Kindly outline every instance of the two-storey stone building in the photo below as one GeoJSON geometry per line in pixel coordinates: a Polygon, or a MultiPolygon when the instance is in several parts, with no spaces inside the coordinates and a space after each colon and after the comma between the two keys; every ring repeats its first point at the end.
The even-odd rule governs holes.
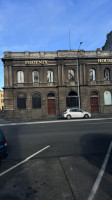
{"type": "Polygon", "coordinates": [[[2,60],[4,64],[4,102],[5,116],[7,119],[12,118],[38,118],[36,119],[51,117],[56,117],[61,116],[62,112],[67,108],[75,107],[79,107],[84,110],[91,112],[93,114],[98,113],[102,114],[107,113],[112,113],[112,51],[102,51],[98,48],[97,51],[89,51],[77,50],[49,52],[5,52],[2,60]]]}

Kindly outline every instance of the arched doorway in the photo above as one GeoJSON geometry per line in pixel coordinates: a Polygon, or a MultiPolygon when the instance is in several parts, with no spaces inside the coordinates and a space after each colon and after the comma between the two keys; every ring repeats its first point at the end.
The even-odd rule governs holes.
{"type": "Polygon", "coordinates": [[[98,93],[96,91],[92,91],[90,95],[90,103],[91,109],[91,113],[99,113],[99,109],[98,100],[98,93]]]}
{"type": "Polygon", "coordinates": [[[56,115],[56,108],[55,99],[55,95],[53,93],[49,93],[47,96],[47,100],[48,110],[48,115],[56,115]]]}

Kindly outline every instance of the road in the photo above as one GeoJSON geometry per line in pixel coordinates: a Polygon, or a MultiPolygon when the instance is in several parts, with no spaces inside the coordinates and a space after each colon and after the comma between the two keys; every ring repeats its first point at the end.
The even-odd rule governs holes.
{"type": "Polygon", "coordinates": [[[0,180],[0,199],[7,200],[21,200],[25,199],[40,200],[90,200],[112,200],[112,162],[111,147],[110,147],[112,139],[112,119],[92,119],[86,120],[82,120],[64,120],[33,123],[11,124],[1,124],[1,128],[7,138],[8,144],[9,155],[7,159],[3,161],[0,170],[1,175],[0,180]],[[91,192],[94,185],[98,189],[92,193],[93,195],[91,198],[91,192]],[[109,157],[106,164],[106,154],[109,157]],[[109,146],[111,151],[108,153],[109,146]],[[104,168],[102,169],[102,164],[104,164],[104,168]],[[46,148],[45,151],[41,149],[46,148]],[[102,170],[103,171],[102,177],[101,175],[102,170]],[[42,152],[38,151],[42,150],[42,152]]]}

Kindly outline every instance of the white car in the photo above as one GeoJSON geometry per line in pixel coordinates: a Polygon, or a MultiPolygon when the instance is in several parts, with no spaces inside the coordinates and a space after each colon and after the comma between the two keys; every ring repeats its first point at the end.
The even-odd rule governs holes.
{"type": "Polygon", "coordinates": [[[86,119],[91,117],[91,113],[84,111],[80,109],[74,108],[70,108],[72,109],[67,109],[67,110],[63,112],[62,117],[65,118],[69,119],[74,118],[86,118],[86,119]]]}

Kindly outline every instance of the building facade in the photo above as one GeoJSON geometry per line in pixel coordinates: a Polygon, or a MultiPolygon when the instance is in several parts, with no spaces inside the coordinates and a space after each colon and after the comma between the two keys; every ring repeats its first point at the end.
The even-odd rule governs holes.
{"type": "Polygon", "coordinates": [[[0,113],[4,111],[4,92],[2,91],[0,91],[0,113]]]}
{"type": "Polygon", "coordinates": [[[102,51],[98,48],[97,51],[89,51],[77,50],[49,52],[4,52],[4,56],[2,60],[4,64],[4,100],[5,118],[8,119],[13,118],[15,119],[22,118],[30,119],[34,118],[39,119],[51,117],[58,117],[62,115],[62,112],[66,110],[66,108],[78,107],[82,109],[90,112],[93,114],[99,113],[100,114],[108,113],[112,113],[112,51],[102,51]]]}
{"type": "Polygon", "coordinates": [[[103,51],[107,51],[111,50],[112,52],[112,30],[111,32],[107,34],[106,39],[106,40],[105,44],[102,48],[103,51]]]}

